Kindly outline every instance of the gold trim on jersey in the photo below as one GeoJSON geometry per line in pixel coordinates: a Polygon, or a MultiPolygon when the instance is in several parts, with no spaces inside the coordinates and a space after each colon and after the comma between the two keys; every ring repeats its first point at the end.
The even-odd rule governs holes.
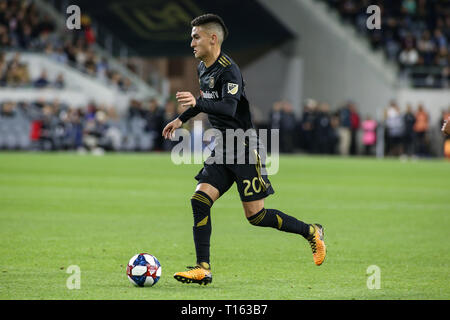
{"type": "Polygon", "coordinates": [[[224,56],[222,56],[218,58],[218,62],[224,67],[226,67],[232,64],[231,63],[225,56],[224,56]]]}

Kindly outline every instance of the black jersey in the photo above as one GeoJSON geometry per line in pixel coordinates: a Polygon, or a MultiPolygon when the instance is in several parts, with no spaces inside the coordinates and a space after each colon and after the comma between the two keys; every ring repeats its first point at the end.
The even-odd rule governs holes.
{"type": "Polygon", "coordinates": [[[275,192],[274,191],[267,177],[265,166],[264,146],[259,144],[259,140],[251,120],[249,105],[244,88],[244,82],[239,68],[230,57],[222,53],[216,61],[208,68],[201,62],[198,66],[198,73],[200,85],[201,95],[196,101],[196,106],[189,108],[178,117],[183,123],[201,112],[207,113],[209,121],[214,128],[219,130],[220,134],[215,136],[215,146],[209,158],[205,161],[204,166],[196,177],[199,183],[207,183],[215,186],[222,195],[236,182],[241,196],[241,201],[252,201],[261,199],[275,192]],[[254,191],[248,191],[251,186],[254,191]],[[225,159],[219,157],[225,155],[225,159]]]}
{"type": "Polygon", "coordinates": [[[230,57],[222,53],[218,58],[210,67],[206,67],[203,62],[200,62],[197,68],[198,72],[201,94],[197,101],[196,106],[190,108],[183,113],[179,118],[183,123],[200,112],[204,112],[208,114],[208,118],[213,128],[215,128],[223,132],[227,129],[242,129],[245,131],[253,127],[250,114],[249,103],[246,96],[244,88],[244,82],[239,68],[230,57]]]}

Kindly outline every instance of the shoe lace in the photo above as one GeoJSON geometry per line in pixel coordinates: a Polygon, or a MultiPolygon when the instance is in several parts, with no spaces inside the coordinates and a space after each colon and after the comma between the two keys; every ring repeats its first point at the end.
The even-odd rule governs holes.
{"type": "Polygon", "coordinates": [[[187,266],[186,268],[190,270],[199,269],[202,267],[200,266],[196,265],[198,266],[187,266]]]}
{"type": "Polygon", "coordinates": [[[308,239],[308,241],[312,249],[312,252],[315,254],[317,250],[316,245],[315,237],[314,235],[312,236],[308,239]]]}

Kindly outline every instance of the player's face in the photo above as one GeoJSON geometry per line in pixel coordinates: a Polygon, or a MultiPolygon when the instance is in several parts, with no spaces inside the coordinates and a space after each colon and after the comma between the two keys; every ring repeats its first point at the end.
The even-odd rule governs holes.
{"type": "Polygon", "coordinates": [[[201,59],[208,55],[211,50],[211,36],[206,32],[199,26],[195,26],[192,28],[191,37],[192,38],[191,45],[195,58],[200,59],[201,59]]]}

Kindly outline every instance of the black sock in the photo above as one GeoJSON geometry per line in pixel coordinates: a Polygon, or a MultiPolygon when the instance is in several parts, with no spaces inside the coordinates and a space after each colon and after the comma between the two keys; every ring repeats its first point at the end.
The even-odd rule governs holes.
{"type": "Polygon", "coordinates": [[[194,219],[193,234],[196,252],[197,262],[199,265],[202,262],[210,263],[210,238],[212,229],[211,224],[210,209],[213,203],[213,202],[207,194],[201,191],[196,191],[191,199],[191,204],[192,206],[194,219]]]}
{"type": "Polygon", "coordinates": [[[248,218],[249,222],[253,225],[263,227],[269,227],[276,228],[282,231],[299,234],[306,238],[310,237],[310,225],[303,222],[278,210],[274,209],[264,209],[264,208],[254,215],[248,218]]]}

